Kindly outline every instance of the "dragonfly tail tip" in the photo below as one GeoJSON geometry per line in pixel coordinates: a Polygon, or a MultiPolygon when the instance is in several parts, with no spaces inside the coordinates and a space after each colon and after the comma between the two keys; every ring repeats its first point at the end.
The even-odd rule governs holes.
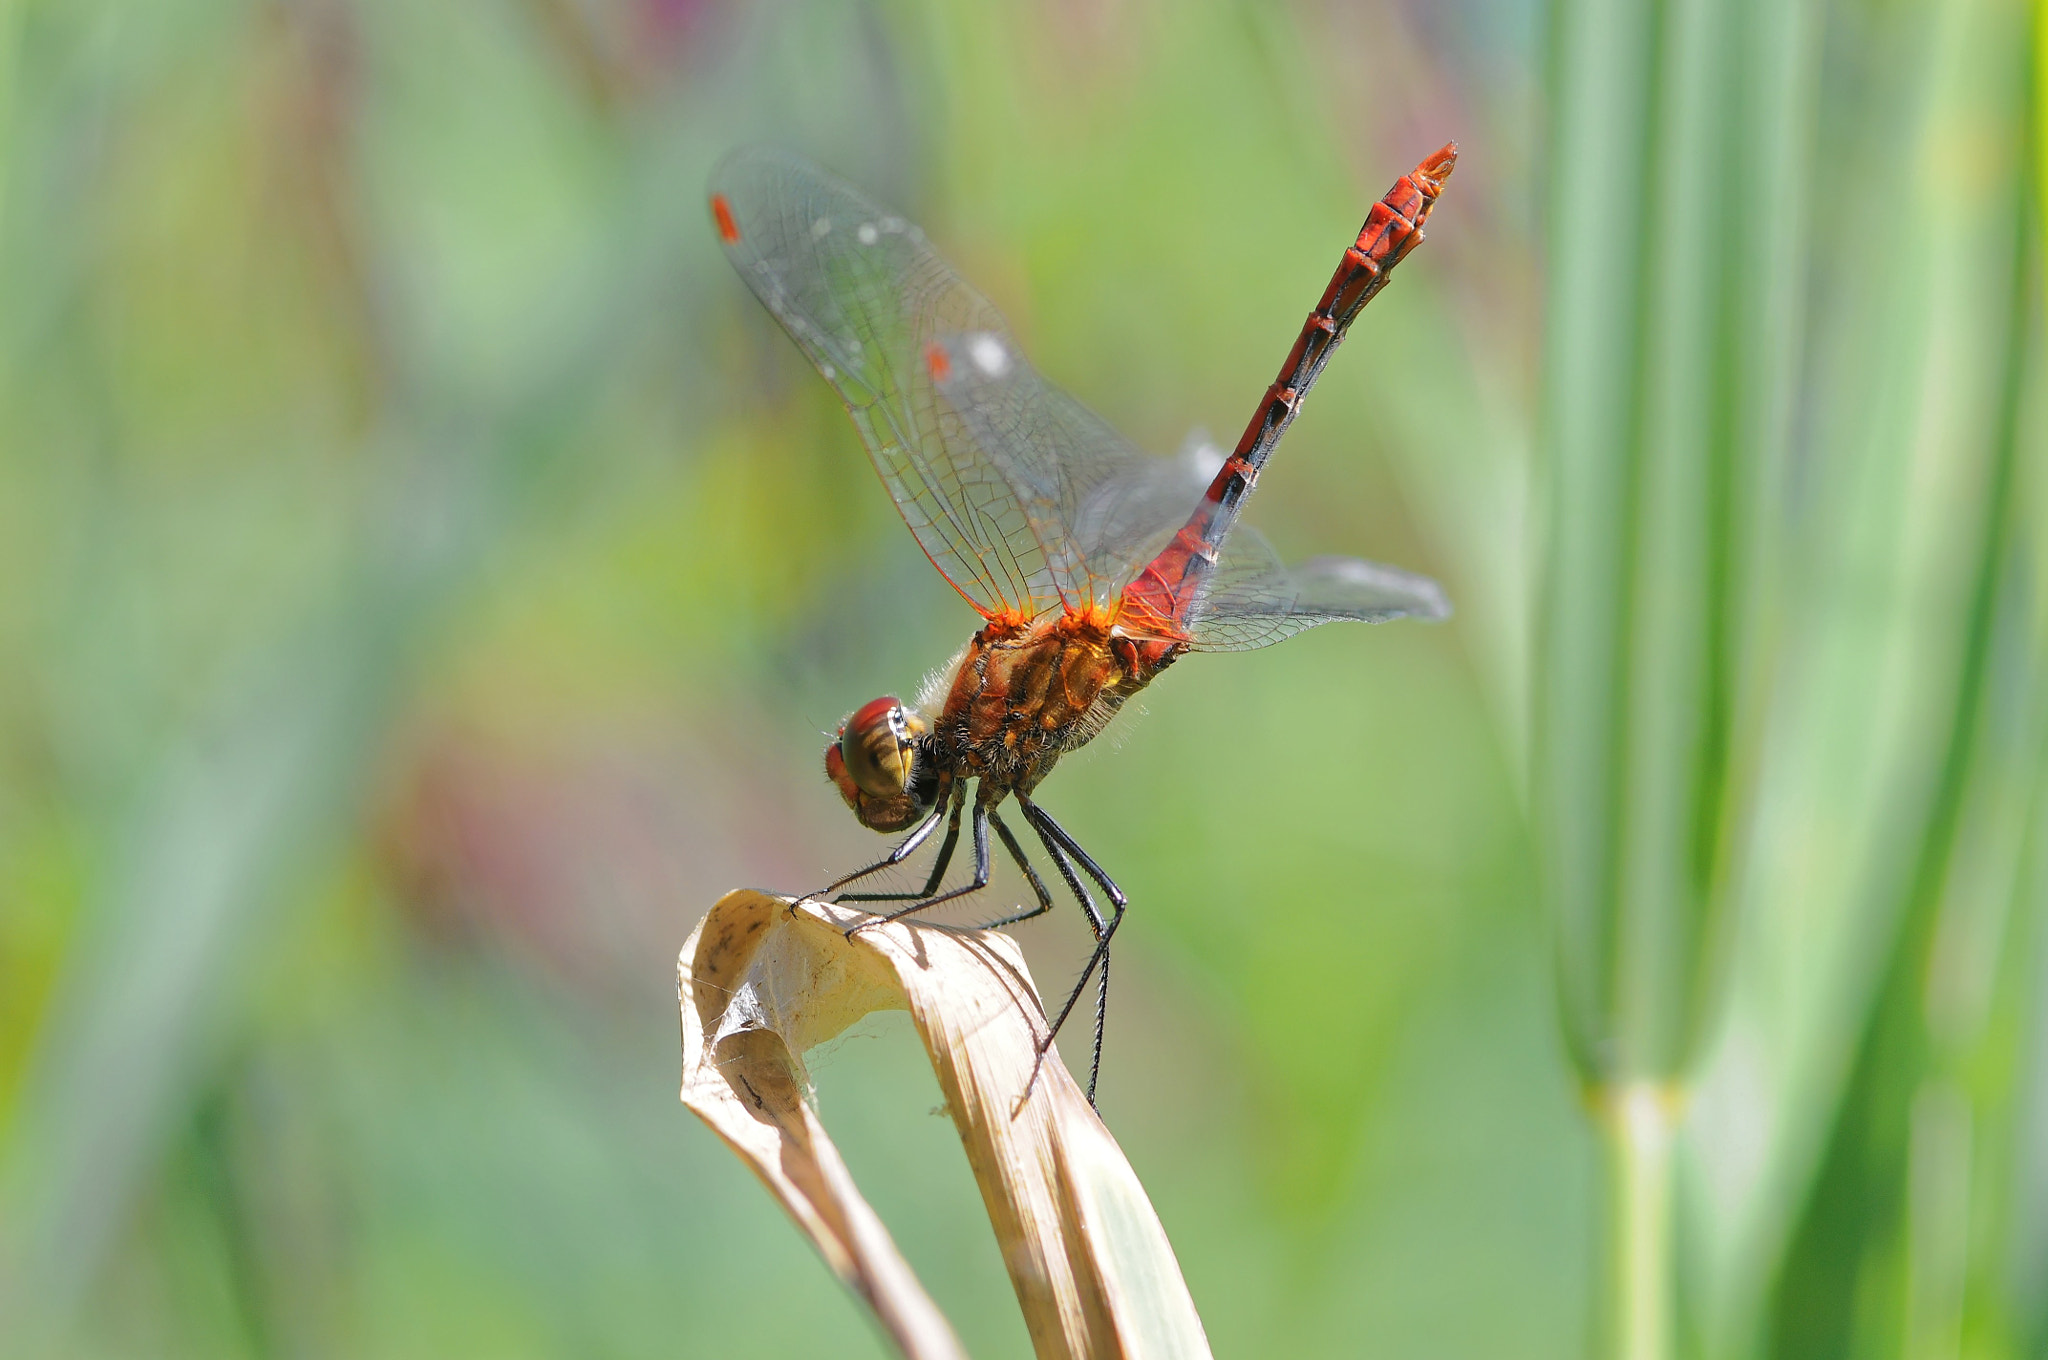
{"type": "Polygon", "coordinates": [[[1456,141],[1450,141],[1418,166],[1416,174],[1438,187],[1451,175],[1457,160],[1458,147],[1456,141]]]}

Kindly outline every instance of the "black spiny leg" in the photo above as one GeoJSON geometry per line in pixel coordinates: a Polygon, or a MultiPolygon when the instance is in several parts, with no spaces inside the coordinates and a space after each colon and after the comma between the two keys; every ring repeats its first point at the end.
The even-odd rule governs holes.
{"type": "Polygon", "coordinates": [[[1056,840],[1102,888],[1117,908],[1127,906],[1127,897],[1092,857],[1043,808],[1020,797],[1020,804],[1025,808],[1027,816],[1042,835],[1056,840]]]}
{"type": "Polygon", "coordinates": [[[997,929],[1031,919],[1050,911],[1053,906],[1053,900],[1042,880],[1011,832],[997,814],[992,809],[988,817],[1015,862],[1024,873],[1038,902],[1038,906],[986,923],[982,929],[997,929]]]}
{"type": "Polygon", "coordinates": [[[872,925],[893,921],[981,890],[987,886],[991,875],[991,864],[988,833],[989,809],[977,799],[972,815],[972,838],[975,855],[975,872],[972,882],[955,889],[915,902],[883,915],[869,918],[844,932],[849,939],[860,930],[872,925]]]}
{"type": "Polygon", "coordinates": [[[1090,920],[1096,935],[1096,950],[1051,1026],[1040,1050],[1041,1056],[1051,1045],[1096,970],[1100,966],[1093,1052],[1087,1093],[1092,1107],[1094,1102],[1105,1032],[1111,940],[1125,912],[1128,900],[1120,888],[1049,814],[1020,795],[1019,803],[1090,920]],[[1106,921],[1074,868],[1074,859],[1105,890],[1114,912],[1106,921]]]}
{"type": "Polygon", "coordinates": [[[1088,918],[1092,932],[1099,938],[1105,922],[1098,905],[1077,873],[1071,860],[1062,847],[1039,823],[1040,810],[1034,805],[1026,805],[1026,815],[1070,890],[1088,918]]]}
{"type": "MultiPolygon", "coordinates": [[[[958,843],[961,817],[965,799],[965,787],[964,783],[956,786],[951,802],[951,808],[946,835],[938,852],[928,879],[922,890],[917,892],[869,893],[849,893],[838,896],[835,900],[845,902],[918,900],[928,898],[937,891],[958,843]]],[[[858,878],[886,866],[893,861],[885,861],[880,865],[871,867],[851,877],[858,878]]],[[[917,847],[911,844],[905,855],[917,847]]]]}
{"type": "MultiPolygon", "coordinates": [[[[883,859],[842,877],[826,887],[801,900],[820,900],[832,897],[843,886],[899,864],[915,852],[937,827],[945,812],[944,806],[935,806],[929,815],[918,825],[883,859]]],[[[957,829],[957,803],[954,824],[957,829]]]]}

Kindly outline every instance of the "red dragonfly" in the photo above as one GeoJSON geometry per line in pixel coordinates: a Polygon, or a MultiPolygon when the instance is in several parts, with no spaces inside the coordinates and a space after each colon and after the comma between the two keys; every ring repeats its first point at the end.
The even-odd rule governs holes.
{"type": "Polygon", "coordinates": [[[1186,652],[1257,649],[1324,622],[1447,617],[1447,598],[1431,579],[1353,558],[1323,557],[1285,568],[1260,536],[1237,520],[1261,470],[1351,323],[1423,236],[1421,228],[1455,163],[1455,143],[1428,157],[1375,204],[1229,457],[1195,447],[1173,460],[1144,454],[1030,366],[999,314],[940,258],[918,228],[808,161],[778,150],[741,149],[714,171],[709,204],[718,236],[739,274],[842,399],[881,479],[924,553],[983,619],[983,625],[911,706],[886,695],[855,709],[825,752],[826,771],[861,824],[881,832],[910,831],[887,856],[834,882],[817,897],[903,904],[848,931],[921,911],[984,889],[991,878],[990,828],[1022,871],[1036,902],[988,925],[1009,926],[1051,910],[1054,898],[997,807],[1011,796],[1093,928],[1094,953],[1043,1042],[1042,1056],[1094,976],[1098,982],[1089,1100],[1099,1079],[1112,939],[1128,905],[1124,891],[1032,795],[1059,759],[1100,733],[1126,701],[1186,652]],[[906,861],[945,821],[946,833],[921,891],[848,893],[846,887],[906,861]],[[959,840],[971,782],[973,878],[939,891],[959,840]]]}

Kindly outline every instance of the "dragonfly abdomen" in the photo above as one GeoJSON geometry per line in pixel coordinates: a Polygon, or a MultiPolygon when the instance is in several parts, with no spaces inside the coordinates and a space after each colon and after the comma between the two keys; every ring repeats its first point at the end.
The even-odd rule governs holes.
{"type": "Polygon", "coordinates": [[[1447,145],[1401,178],[1371,209],[1354,243],[1347,247],[1320,301],[1304,323],[1274,383],[1266,391],[1232,454],[1218,471],[1183,529],[1125,590],[1125,613],[1152,626],[1184,632],[1192,623],[1217,554],[1265,464],[1355,318],[1387,282],[1394,267],[1423,239],[1422,227],[1456,162],[1455,143],[1447,145]]]}

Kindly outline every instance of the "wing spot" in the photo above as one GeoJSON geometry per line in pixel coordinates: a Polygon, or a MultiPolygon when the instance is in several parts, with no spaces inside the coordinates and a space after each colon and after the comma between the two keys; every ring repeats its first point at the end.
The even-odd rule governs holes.
{"type": "Polygon", "coordinates": [[[935,382],[945,382],[950,375],[950,360],[945,351],[940,345],[935,343],[928,346],[925,353],[926,364],[931,376],[935,382]]]}
{"type": "Polygon", "coordinates": [[[833,224],[830,217],[820,217],[811,224],[810,233],[813,239],[821,239],[830,233],[833,224]]]}
{"type": "Polygon", "coordinates": [[[876,227],[873,223],[862,223],[857,230],[857,237],[862,245],[874,245],[878,239],[878,233],[876,227]]]}
{"type": "Polygon", "coordinates": [[[973,337],[968,347],[970,358],[986,374],[992,377],[1001,377],[1009,370],[1010,358],[1004,345],[995,335],[984,332],[973,337]]]}
{"type": "Polygon", "coordinates": [[[720,237],[728,245],[737,243],[740,238],[740,234],[727,199],[723,194],[715,194],[711,197],[710,204],[720,237]]]}
{"type": "Polygon", "coordinates": [[[904,219],[896,217],[886,217],[880,220],[879,226],[882,233],[889,234],[901,234],[905,229],[907,225],[904,219]]]}
{"type": "Polygon", "coordinates": [[[836,371],[833,365],[828,362],[820,362],[819,367],[821,375],[829,382],[833,381],[836,377],[836,371]]]}

